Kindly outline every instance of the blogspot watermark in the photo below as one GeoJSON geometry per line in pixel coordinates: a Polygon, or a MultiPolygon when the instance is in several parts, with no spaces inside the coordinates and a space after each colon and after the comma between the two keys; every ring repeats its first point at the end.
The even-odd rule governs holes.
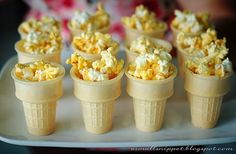
{"type": "Polygon", "coordinates": [[[150,147],[134,147],[129,149],[132,151],[161,151],[168,152],[185,151],[191,151],[198,152],[215,151],[233,151],[235,150],[231,147],[215,147],[217,146],[211,147],[201,147],[191,146],[175,147],[157,147],[154,146],[150,147]]]}

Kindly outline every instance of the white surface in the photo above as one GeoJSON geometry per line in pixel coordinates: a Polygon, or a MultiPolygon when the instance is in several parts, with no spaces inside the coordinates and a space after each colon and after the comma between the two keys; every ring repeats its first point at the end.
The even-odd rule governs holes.
{"type": "MultiPolygon", "coordinates": [[[[23,109],[21,102],[15,97],[14,90],[14,83],[10,76],[10,71],[14,66],[16,62],[16,57],[12,57],[5,65],[1,71],[0,78],[0,139],[5,142],[20,145],[41,146],[64,147],[127,147],[166,146],[196,145],[226,143],[236,141],[236,109],[236,95],[235,97],[236,87],[232,86],[231,92],[224,97],[221,115],[217,127],[212,129],[203,129],[195,128],[191,125],[189,109],[189,105],[186,101],[185,94],[183,88],[183,82],[179,77],[175,81],[175,94],[168,100],[163,127],[159,132],[150,133],[140,132],[135,128],[133,115],[132,100],[126,93],[125,88],[125,77],[123,77],[123,92],[121,97],[117,99],[115,106],[115,110],[113,122],[113,127],[112,131],[106,134],[100,135],[91,134],[86,131],[83,123],[80,105],[79,101],[73,96],[73,90],[72,81],[69,75],[69,68],[67,65],[66,68],[67,72],[64,79],[64,94],[58,103],[57,114],[57,129],[53,135],[39,137],[28,134],[25,123],[23,109]]],[[[231,85],[236,85],[236,76],[234,74],[231,85]]]]}

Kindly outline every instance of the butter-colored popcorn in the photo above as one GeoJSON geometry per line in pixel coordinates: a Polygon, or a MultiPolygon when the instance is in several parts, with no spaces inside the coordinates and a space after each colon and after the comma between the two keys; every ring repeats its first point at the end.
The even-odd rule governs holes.
{"type": "Polygon", "coordinates": [[[92,54],[100,54],[102,51],[107,50],[112,53],[116,53],[115,52],[119,46],[119,44],[115,41],[112,38],[110,34],[105,34],[98,32],[85,32],[78,36],[74,37],[72,43],[77,49],[83,52],[84,52],[92,54]]]}
{"type": "Polygon", "coordinates": [[[228,49],[226,47],[226,40],[225,38],[221,39],[219,39],[218,40],[216,31],[212,29],[207,29],[207,31],[199,36],[192,37],[184,35],[186,34],[181,32],[177,35],[177,45],[183,49],[185,49],[186,52],[190,54],[195,55],[198,57],[205,57],[207,56],[209,58],[215,57],[213,58],[218,58],[222,59],[228,53],[228,49]]]}
{"type": "Polygon", "coordinates": [[[38,81],[45,81],[53,79],[59,76],[60,72],[60,68],[57,66],[52,65],[54,64],[47,63],[43,61],[36,61],[36,62],[28,64],[16,64],[15,67],[15,75],[20,79],[24,80],[37,82],[38,81]]]}
{"type": "Polygon", "coordinates": [[[166,48],[163,46],[161,46],[161,45],[154,42],[150,39],[146,37],[142,36],[139,37],[131,43],[129,50],[133,52],[135,52],[139,54],[152,53],[156,53],[157,55],[160,51],[164,51],[168,52],[166,48]]]}
{"type": "Polygon", "coordinates": [[[54,32],[60,33],[60,22],[55,19],[55,18],[47,16],[42,16],[40,20],[37,20],[32,18],[24,22],[20,25],[20,29],[25,33],[27,34],[31,31],[35,31],[40,32],[44,31],[51,32],[53,31],[54,32]]]}
{"type": "Polygon", "coordinates": [[[170,54],[166,52],[162,52],[162,54],[146,53],[148,54],[139,55],[135,60],[133,63],[129,64],[128,69],[128,73],[133,76],[144,80],[160,80],[165,79],[172,75],[174,73],[174,69],[172,63],[171,65],[171,60],[172,58],[170,54]]]}
{"type": "Polygon", "coordinates": [[[187,33],[191,33],[195,34],[199,33],[203,31],[205,31],[205,29],[209,27],[209,17],[208,13],[202,13],[194,14],[193,12],[189,11],[186,10],[182,12],[178,10],[175,10],[175,16],[176,16],[172,22],[173,27],[174,27],[180,31],[187,33]]]}
{"type": "Polygon", "coordinates": [[[93,61],[87,60],[82,57],[75,52],[71,56],[67,61],[66,63],[69,64],[71,64],[75,71],[75,74],[80,78],[84,80],[91,81],[98,81],[109,80],[114,78],[121,72],[123,68],[124,62],[123,60],[118,61],[110,52],[106,51],[102,51],[101,53],[101,57],[102,56],[100,60],[93,61]]]}
{"type": "Polygon", "coordinates": [[[128,27],[132,29],[137,29],[137,30],[149,32],[159,30],[157,29],[162,29],[164,26],[163,22],[158,21],[156,17],[155,18],[155,13],[150,11],[145,7],[142,5],[140,5],[136,7],[135,14],[134,14],[130,17],[123,17],[122,19],[122,23],[128,27]]]}
{"type": "Polygon", "coordinates": [[[96,30],[109,26],[110,23],[109,18],[110,18],[109,15],[104,9],[103,5],[100,2],[97,7],[97,10],[94,15],[90,14],[87,12],[86,11],[82,12],[79,10],[77,10],[74,14],[74,15],[71,20],[71,26],[76,29],[80,29],[86,31],[91,31],[96,30]]]}
{"type": "Polygon", "coordinates": [[[62,39],[60,35],[60,33],[56,32],[52,32],[40,31],[42,32],[34,31],[30,31],[27,35],[25,39],[23,39],[24,41],[23,47],[25,52],[33,54],[49,54],[54,53],[58,51],[62,48],[62,39]]]}

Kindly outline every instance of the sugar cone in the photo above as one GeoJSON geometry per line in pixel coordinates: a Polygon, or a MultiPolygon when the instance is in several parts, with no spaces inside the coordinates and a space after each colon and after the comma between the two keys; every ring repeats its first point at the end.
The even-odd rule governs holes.
{"type": "Polygon", "coordinates": [[[76,76],[73,67],[70,72],[71,76],[74,81],[74,95],[80,100],[82,105],[83,117],[85,125],[87,131],[92,133],[99,134],[105,133],[109,131],[111,129],[112,125],[113,106],[115,99],[117,99],[121,94],[121,79],[123,75],[123,71],[115,78],[114,79],[97,82],[85,81],[80,79],[76,76]]]}
{"type": "Polygon", "coordinates": [[[193,73],[186,69],[185,72],[185,80],[184,87],[187,92],[188,99],[190,102],[190,106],[192,123],[195,127],[204,128],[214,128],[217,123],[220,113],[223,97],[230,89],[229,81],[231,74],[232,73],[228,73],[225,77],[221,78],[220,78],[216,76],[202,76],[197,74],[193,74],[193,73]]]}
{"type": "MultiPolygon", "coordinates": [[[[72,42],[71,46],[73,51],[77,53],[84,58],[90,60],[94,61],[97,60],[101,59],[101,55],[99,54],[95,54],[87,53],[76,48],[74,44],[72,42]]],[[[119,46],[116,46],[118,47],[114,50],[113,51],[111,54],[114,56],[116,56],[119,50],[119,46]]]]}
{"type": "MultiPolygon", "coordinates": [[[[73,37],[74,36],[79,36],[84,32],[86,31],[79,29],[77,29],[73,27],[72,26],[70,22],[68,22],[68,25],[67,25],[73,37]]],[[[107,26],[97,30],[94,30],[94,32],[100,32],[104,34],[109,33],[110,25],[107,26]]]]}
{"type": "Polygon", "coordinates": [[[63,92],[62,83],[62,79],[64,75],[65,71],[63,67],[62,66],[58,64],[53,64],[59,66],[61,71],[59,76],[56,78],[51,80],[38,82],[34,82],[26,81],[18,79],[15,75],[15,69],[13,69],[11,73],[13,80],[14,78],[15,86],[15,93],[16,97],[22,101],[24,109],[26,121],[29,133],[33,134],[34,135],[47,135],[52,133],[55,129],[56,104],[57,100],[62,96],[63,92]]]}
{"type": "Polygon", "coordinates": [[[160,38],[160,39],[164,38],[165,32],[167,29],[167,25],[163,22],[164,27],[161,29],[151,32],[146,32],[133,29],[130,28],[124,25],[125,31],[125,45],[128,46],[130,45],[132,41],[136,39],[140,36],[145,36],[155,38],[160,38]]]}
{"type": "MultiPolygon", "coordinates": [[[[154,43],[155,41],[155,44],[162,46],[166,49],[166,51],[170,52],[172,49],[172,45],[168,42],[164,40],[155,38],[150,38],[154,43]]],[[[129,63],[135,60],[136,57],[140,55],[139,54],[135,52],[133,52],[129,50],[129,46],[127,47],[125,47],[126,56],[126,60],[128,64],[129,63]]]]}
{"type": "Polygon", "coordinates": [[[127,87],[126,89],[128,94],[132,97],[133,97],[134,111],[135,120],[136,126],[139,130],[149,132],[151,132],[159,130],[162,126],[165,108],[166,100],[173,95],[174,87],[173,89],[174,83],[174,79],[177,72],[175,67],[175,72],[173,75],[166,79],[160,80],[144,80],[138,79],[130,75],[129,75],[126,70],[127,82],[127,87]]]}
{"type": "Polygon", "coordinates": [[[23,47],[24,40],[19,40],[21,41],[16,42],[15,47],[16,53],[17,51],[18,59],[18,63],[25,63],[32,62],[40,60],[43,60],[47,62],[51,62],[60,63],[61,59],[61,51],[63,49],[59,49],[61,50],[55,52],[56,53],[48,54],[32,54],[25,52],[25,49],[23,47]]]}

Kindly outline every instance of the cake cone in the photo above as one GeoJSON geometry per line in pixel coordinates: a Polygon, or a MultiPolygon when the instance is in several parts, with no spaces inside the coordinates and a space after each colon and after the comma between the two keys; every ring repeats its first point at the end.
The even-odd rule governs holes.
{"type": "MultiPolygon", "coordinates": [[[[164,40],[155,38],[150,38],[154,43],[155,41],[155,44],[162,46],[166,49],[166,51],[170,52],[172,49],[172,45],[168,42],[164,40]]],[[[125,46],[126,58],[127,63],[129,63],[135,60],[136,57],[140,55],[139,54],[135,52],[133,52],[129,50],[129,45],[127,49],[125,46]]]]}
{"type": "Polygon", "coordinates": [[[123,75],[123,70],[116,78],[109,80],[107,80],[99,82],[85,81],[80,79],[76,76],[73,67],[70,72],[71,76],[74,81],[74,95],[80,100],[81,100],[83,116],[84,121],[86,130],[91,133],[100,134],[105,133],[111,130],[112,126],[113,106],[116,98],[118,98],[121,94],[121,79],[123,75]]]}
{"type": "Polygon", "coordinates": [[[63,67],[59,65],[61,71],[60,75],[56,78],[51,80],[38,82],[34,82],[26,81],[18,79],[15,75],[15,69],[12,70],[11,75],[15,82],[15,93],[16,97],[22,101],[23,103],[24,110],[26,122],[29,133],[33,134],[34,135],[47,135],[52,133],[55,129],[56,104],[57,100],[61,97],[63,92],[62,85],[62,79],[64,75],[65,71],[63,67]]]}
{"type": "Polygon", "coordinates": [[[160,80],[144,80],[138,79],[130,75],[129,75],[126,70],[127,82],[127,92],[133,99],[134,109],[135,123],[137,128],[142,131],[151,132],[159,130],[162,126],[164,115],[165,110],[165,106],[167,99],[173,95],[173,91],[174,79],[177,72],[175,67],[175,72],[173,75],[166,79],[160,80]]]}
{"type": "Polygon", "coordinates": [[[204,128],[214,128],[217,123],[220,113],[223,96],[230,90],[229,81],[231,75],[230,73],[225,76],[226,77],[220,78],[216,76],[202,76],[197,74],[193,74],[193,73],[186,69],[185,74],[185,82],[184,87],[187,92],[188,98],[190,102],[190,106],[192,123],[195,127],[204,128]]]}
{"type": "Polygon", "coordinates": [[[25,63],[32,62],[40,60],[44,60],[46,62],[51,62],[60,63],[61,59],[61,51],[63,49],[59,49],[61,50],[55,52],[56,53],[48,54],[32,54],[25,52],[25,49],[23,47],[24,40],[19,40],[21,41],[16,42],[15,47],[16,53],[17,51],[18,59],[18,63],[25,63]]]}
{"type": "MultiPolygon", "coordinates": [[[[90,60],[94,61],[97,60],[101,59],[101,55],[100,54],[96,54],[88,53],[82,51],[76,48],[74,44],[72,42],[71,46],[73,51],[77,53],[84,58],[90,60]]],[[[116,56],[119,50],[119,46],[116,46],[118,47],[114,50],[113,51],[111,54],[114,56],[116,56]]]]}
{"type": "Polygon", "coordinates": [[[165,32],[167,28],[167,25],[163,22],[164,27],[161,29],[151,32],[146,32],[133,29],[130,28],[126,26],[124,26],[125,30],[125,45],[128,46],[130,45],[132,41],[136,39],[140,36],[145,36],[155,38],[162,38],[160,39],[164,38],[165,32]]]}

